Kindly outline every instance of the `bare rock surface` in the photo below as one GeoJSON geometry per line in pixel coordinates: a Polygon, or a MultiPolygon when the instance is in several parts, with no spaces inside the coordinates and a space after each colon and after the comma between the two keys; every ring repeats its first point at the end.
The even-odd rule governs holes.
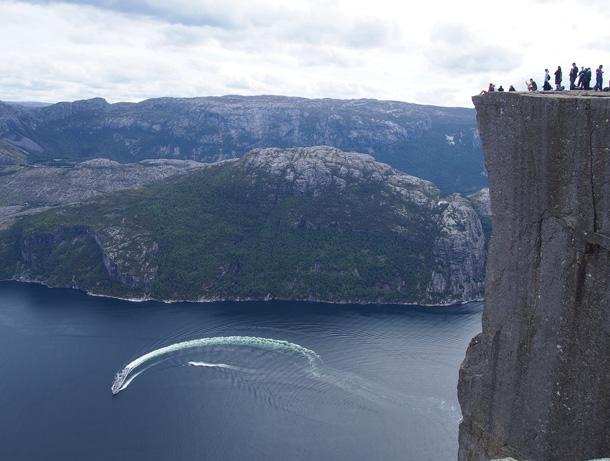
{"type": "Polygon", "coordinates": [[[472,340],[460,371],[458,393],[463,415],[460,431],[459,460],[472,461],[509,457],[517,459],[567,461],[601,458],[610,454],[610,333],[610,99],[606,95],[576,92],[549,94],[489,93],[474,97],[489,179],[493,222],[493,232],[488,259],[482,333],[472,340]]]}

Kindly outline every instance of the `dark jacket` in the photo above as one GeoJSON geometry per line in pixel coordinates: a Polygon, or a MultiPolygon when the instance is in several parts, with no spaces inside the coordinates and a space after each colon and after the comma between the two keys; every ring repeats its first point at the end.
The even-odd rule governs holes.
{"type": "Polygon", "coordinates": [[[556,85],[560,85],[562,80],[562,72],[560,68],[559,68],[555,71],[554,76],[555,74],[555,83],[556,85]]]}

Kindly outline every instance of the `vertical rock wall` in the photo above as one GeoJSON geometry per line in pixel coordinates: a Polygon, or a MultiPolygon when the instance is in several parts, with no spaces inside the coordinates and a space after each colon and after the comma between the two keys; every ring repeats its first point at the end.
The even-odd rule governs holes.
{"type": "Polygon", "coordinates": [[[463,415],[460,431],[459,460],[486,460],[508,456],[530,460],[585,460],[610,456],[610,96],[565,91],[551,94],[487,93],[473,98],[489,177],[493,219],[493,232],[488,260],[482,333],[472,340],[460,371],[458,393],[463,415]]]}

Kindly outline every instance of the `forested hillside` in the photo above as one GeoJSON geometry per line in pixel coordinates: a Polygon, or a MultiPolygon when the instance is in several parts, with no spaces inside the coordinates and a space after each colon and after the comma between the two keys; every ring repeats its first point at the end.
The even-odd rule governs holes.
{"type": "Polygon", "coordinates": [[[336,302],[366,302],[440,304],[472,300],[482,297],[485,239],[479,221],[469,201],[459,195],[444,196],[433,184],[407,175],[362,154],[347,154],[333,148],[322,148],[254,150],[242,159],[193,170],[134,189],[107,194],[82,203],[53,209],[24,218],[0,235],[0,278],[39,281],[52,286],[68,286],[110,296],[172,300],[247,299],[297,299],[336,302]]]}

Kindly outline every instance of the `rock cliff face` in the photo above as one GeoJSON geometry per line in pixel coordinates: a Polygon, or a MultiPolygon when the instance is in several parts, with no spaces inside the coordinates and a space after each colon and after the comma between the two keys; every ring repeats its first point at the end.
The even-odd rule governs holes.
{"type": "Polygon", "coordinates": [[[562,94],[489,93],[474,97],[489,179],[493,220],[493,232],[488,259],[482,333],[473,339],[461,368],[458,393],[463,415],[460,431],[459,460],[467,461],[486,460],[508,456],[530,460],[584,460],[610,456],[610,241],[610,97],[566,92],[562,94]]]}

